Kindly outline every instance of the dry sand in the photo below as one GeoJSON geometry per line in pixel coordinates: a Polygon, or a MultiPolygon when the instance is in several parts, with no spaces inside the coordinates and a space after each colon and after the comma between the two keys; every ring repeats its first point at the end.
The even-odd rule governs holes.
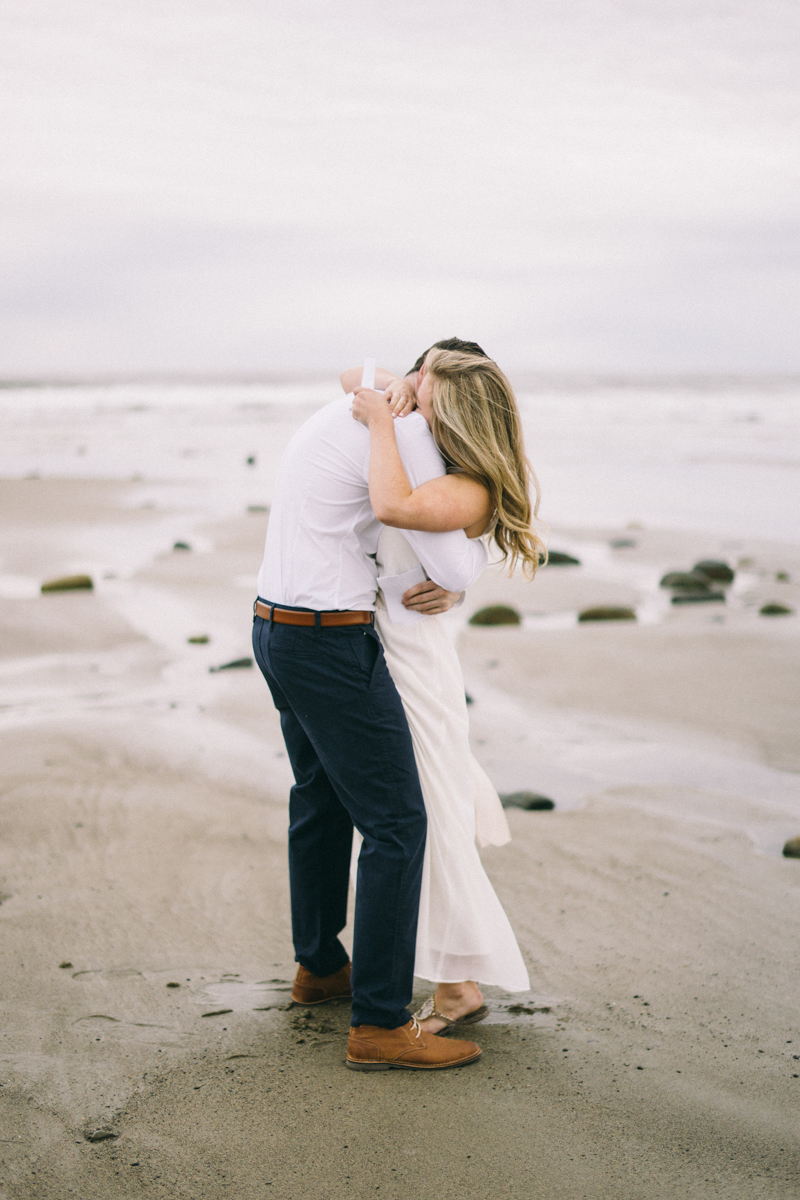
{"type": "MultiPolygon", "coordinates": [[[[1,484],[4,599],[0,600],[2,991],[0,1194],[1,1200],[134,1200],[139,1197],[508,1197],[514,1200],[683,1200],[688,1197],[797,1197],[800,1193],[800,1044],[797,933],[800,862],[780,857],[783,838],[800,832],[797,668],[800,620],[759,618],[762,599],[799,601],[796,584],[775,582],[776,569],[800,578],[800,553],[787,547],[742,544],[735,553],[754,560],[734,603],[669,613],[652,624],[578,626],[562,615],[589,603],[649,603],[659,571],[729,550],[700,536],[637,533],[622,573],[551,567],[533,586],[489,575],[476,586],[453,627],[483,601],[511,601],[530,614],[523,629],[462,629],[459,638],[472,707],[476,750],[501,786],[552,791],[556,813],[510,812],[514,841],[485,859],[530,963],[532,992],[515,997],[492,993],[493,1019],[478,1030],[484,1057],[474,1066],[437,1075],[348,1073],[343,1065],[348,1009],[287,1009],[292,964],[285,857],[288,766],[266,687],[255,669],[210,674],[208,667],[249,653],[250,610],[267,517],[254,513],[202,528],[177,504],[145,509],[138,486],[29,480],[1,484]],[[127,578],[98,579],[96,592],[39,596],[37,582],[87,565],[86,522],[117,547],[149,530],[164,546],[127,578]],[[173,551],[167,533],[183,521],[192,552],[173,551]],[[84,1134],[105,1125],[118,1136],[92,1144],[84,1134]],[[205,647],[185,643],[200,632],[212,636],[205,647]]],[[[572,546],[599,534],[571,529],[558,535],[572,546]]]]}

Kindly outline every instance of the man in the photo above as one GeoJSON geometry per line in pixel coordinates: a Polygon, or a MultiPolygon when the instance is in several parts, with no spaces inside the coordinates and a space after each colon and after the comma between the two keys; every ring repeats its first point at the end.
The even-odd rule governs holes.
{"type": "MultiPolygon", "coordinates": [[[[472,1062],[481,1054],[477,1044],[424,1034],[406,1009],[412,994],[417,918],[427,821],[407,721],[372,622],[378,581],[375,554],[381,527],[370,508],[368,486],[369,434],[351,415],[349,395],[321,409],[296,432],[284,454],[278,474],[255,607],[253,639],[255,655],[280,712],[282,728],[295,779],[290,798],[289,859],[293,937],[298,968],[291,998],[306,1005],[352,995],[352,1021],[345,1064],[354,1070],[439,1069],[472,1062]],[[359,858],[352,969],[338,936],[345,924],[353,825],[365,838],[359,858]]],[[[480,539],[468,540],[462,531],[440,534],[406,531],[405,535],[432,582],[410,590],[404,601],[422,611],[443,611],[485,569],[487,553],[480,539]]],[[[424,418],[416,413],[396,423],[399,452],[413,487],[444,473],[443,463],[424,418]]],[[[375,381],[396,413],[409,411],[414,383],[379,370],[375,381]]]]}

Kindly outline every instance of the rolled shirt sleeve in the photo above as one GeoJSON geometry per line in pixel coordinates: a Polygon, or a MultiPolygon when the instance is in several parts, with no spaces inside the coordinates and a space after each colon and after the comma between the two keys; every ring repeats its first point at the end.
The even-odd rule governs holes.
{"type": "MultiPolygon", "coordinates": [[[[484,538],[469,539],[462,529],[443,533],[401,530],[431,580],[448,591],[462,592],[481,575],[488,562],[488,547],[484,538]]],[[[424,418],[420,413],[412,413],[408,417],[396,420],[395,429],[401,459],[412,489],[445,474],[445,465],[424,418]]]]}

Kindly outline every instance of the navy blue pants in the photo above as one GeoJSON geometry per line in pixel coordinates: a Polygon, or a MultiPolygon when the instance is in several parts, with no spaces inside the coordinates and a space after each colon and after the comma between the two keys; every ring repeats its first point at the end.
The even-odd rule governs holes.
{"type": "Polygon", "coordinates": [[[359,856],[352,964],[353,1025],[370,1024],[392,1029],[406,1023],[412,991],[418,911],[427,822],[408,725],[402,703],[387,668],[380,640],[371,626],[314,628],[283,625],[254,617],[253,651],[280,713],[282,731],[296,781],[290,792],[289,861],[293,936],[296,961],[321,978],[338,971],[349,958],[338,936],[345,925],[353,825],[365,839],[359,856]]]}

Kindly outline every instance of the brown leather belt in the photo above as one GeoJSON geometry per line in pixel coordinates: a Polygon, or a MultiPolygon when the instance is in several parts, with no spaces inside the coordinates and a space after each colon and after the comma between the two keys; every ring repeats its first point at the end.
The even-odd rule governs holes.
{"type": "Polygon", "coordinates": [[[324,627],[337,626],[349,626],[373,623],[374,615],[371,611],[334,611],[317,613],[287,609],[268,605],[256,600],[254,607],[254,614],[266,620],[272,620],[276,623],[298,626],[315,626],[319,616],[319,624],[324,627]]]}

